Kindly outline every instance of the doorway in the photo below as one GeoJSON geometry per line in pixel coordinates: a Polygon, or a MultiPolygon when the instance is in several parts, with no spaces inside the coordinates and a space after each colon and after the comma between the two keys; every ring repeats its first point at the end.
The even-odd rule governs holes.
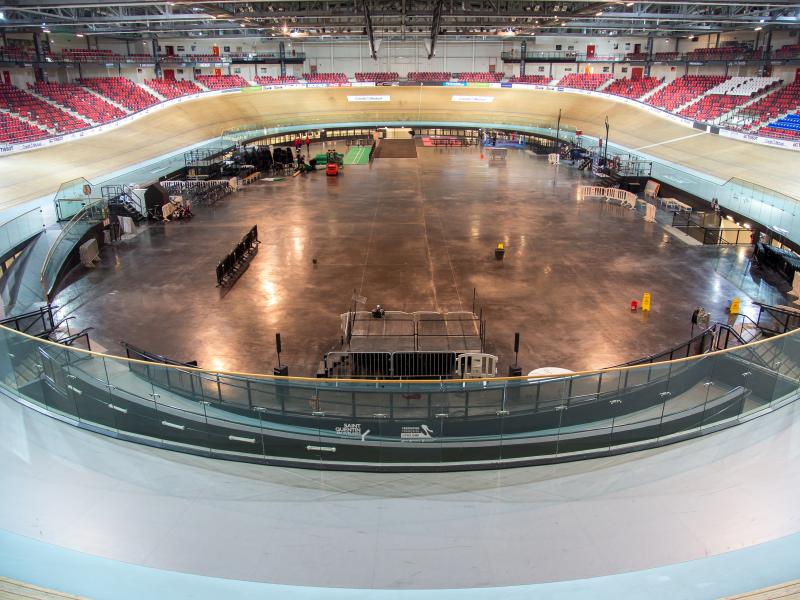
{"type": "Polygon", "coordinates": [[[175,70],[173,69],[164,69],[163,72],[163,78],[166,80],[171,81],[175,81],[175,70]]]}
{"type": "Polygon", "coordinates": [[[631,80],[636,81],[641,79],[643,75],[643,67],[632,67],[631,70],[631,80]]]}
{"type": "Polygon", "coordinates": [[[586,59],[590,59],[594,58],[595,54],[595,45],[587,45],[586,50],[586,59]]]}

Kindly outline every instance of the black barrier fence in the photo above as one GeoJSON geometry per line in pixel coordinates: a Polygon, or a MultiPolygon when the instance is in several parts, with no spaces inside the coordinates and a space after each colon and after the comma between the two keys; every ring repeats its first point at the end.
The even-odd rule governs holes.
{"type": "Polygon", "coordinates": [[[216,268],[217,287],[222,287],[232,285],[246,268],[256,253],[259,244],[257,226],[254,225],[236,246],[233,251],[220,261],[216,268]]]}

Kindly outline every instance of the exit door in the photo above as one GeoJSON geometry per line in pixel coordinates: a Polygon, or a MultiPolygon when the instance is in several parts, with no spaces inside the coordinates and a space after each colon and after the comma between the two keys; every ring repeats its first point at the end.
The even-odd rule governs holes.
{"type": "Polygon", "coordinates": [[[634,45],[634,54],[640,54],[641,52],[641,44],[639,43],[635,44],[634,45]]]}
{"type": "Polygon", "coordinates": [[[164,69],[163,72],[163,79],[171,81],[175,81],[175,73],[174,69],[164,69]]]}
{"type": "Polygon", "coordinates": [[[175,55],[174,50],[174,46],[167,45],[167,46],[163,47],[165,48],[165,52],[167,56],[173,56],[175,55]]]}
{"type": "Polygon", "coordinates": [[[215,45],[212,48],[212,52],[213,56],[217,57],[220,56],[220,51],[219,46],[215,45]]]}
{"type": "Polygon", "coordinates": [[[641,79],[643,75],[643,67],[632,67],[631,72],[631,79],[635,81],[641,79]]]}
{"type": "Polygon", "coordinates": [[[586,50],[586,59],[590,59],[594,58],[595,54],[595,45],[587,45],[586,50]]]}
{"type": "Polygon", "coordinates": [[[800,68],[798,68],[797,70],[796,68],[795,80],[796,82],[800,82],[800,68]]]}
{"type": "Polygon", "coordinates": [[[222,74],[222,70],[219,68],[215,68],[214,71],[214,75],[217,76],[221,76],[222,74]]]}
{"type": "Polygon", "coordinates": [[[11,79],[10,72],[8,71],[3,71],[3,82],[8,85],[11,85],[11,79]]]}

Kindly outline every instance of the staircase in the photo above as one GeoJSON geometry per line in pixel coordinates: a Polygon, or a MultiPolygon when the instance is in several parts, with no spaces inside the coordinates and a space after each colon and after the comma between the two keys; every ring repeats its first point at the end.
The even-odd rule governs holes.
{"type": "Polygon", "coordinates": [[[8,109],[2,108],[0,112],[8,114],[11,116],[36,128],[47,132],[52,135],[54,135],[58,132],[36,121],[23,116],[13,111],[8,109]]]}
{"type": "Polygon", "coordinates": [[[665,80],[659,85],[655,88],[647,92],[637,100],[647,103],[648,98],[650,97],[671,83],[671,81],[667,81],[665,80]]]}
{"type": "Polygon", "coordinates": [[[107,200],[108,204],[109,212],[112,215],[130,217],[137,224],[145,218],[144,210],[140,203],[128,185],[123,184],[119,185],[104,186],[100,189],[102,197],[107,200]]]}
{"type": "Polygon", "coordinates": [[[82,88],[91,94],[113,106],[117,108],[127,115],[131,114],[133,112],[123,105],[108,97],[84,85],[82,88]]]}
{"type": "Polygon", "coordinates": [[[160,102],[164,102],[169,99],[162,95],[153,88],[143,83],[137,83],[137,85],[145,91],[158,98],[160,102]]]}
{"type": "Polygon", "coordinates": [[[67,106],[61,104],[43,95],[38,94],[34,89],[27,89],[26,92],[32,96],[64,112],[93,126],[99,125],[100,123],[90,118],[75,111],[67,106]]]}

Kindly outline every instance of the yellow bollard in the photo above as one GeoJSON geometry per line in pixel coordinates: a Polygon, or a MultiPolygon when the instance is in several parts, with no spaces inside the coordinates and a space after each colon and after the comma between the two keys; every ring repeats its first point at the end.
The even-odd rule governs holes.
{"type": "Polygon", "coordinates": [[[729,313],[732,315],[738,315],[740,311],[740,300],[738,297],[734,297],[731,302],[729,309],[729,313]]]}

